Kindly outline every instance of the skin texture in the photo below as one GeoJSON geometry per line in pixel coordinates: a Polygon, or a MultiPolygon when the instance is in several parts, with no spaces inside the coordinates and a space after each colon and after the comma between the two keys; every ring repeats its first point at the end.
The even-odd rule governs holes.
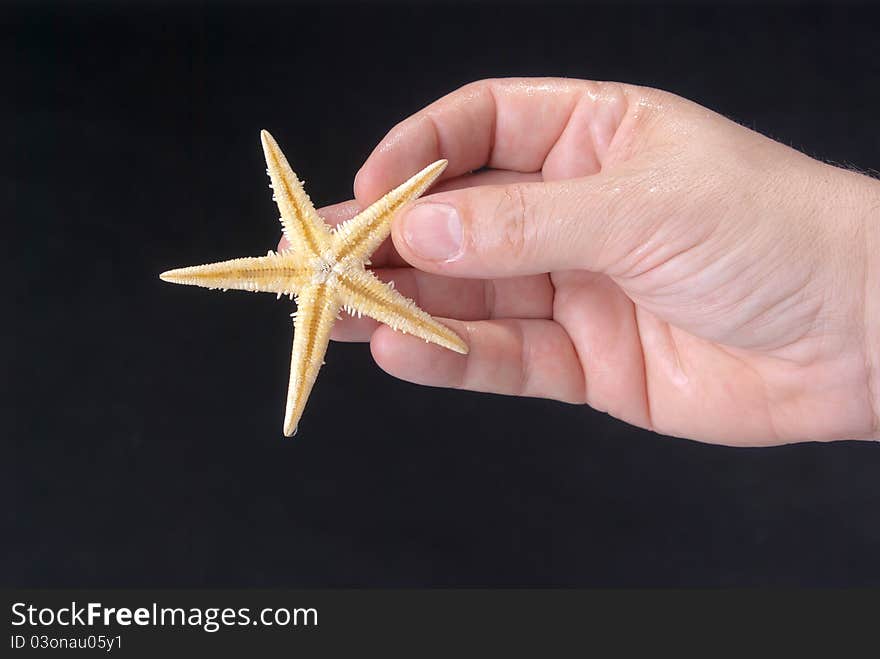
{"type": "Polygon", "coordinates": [[[442,317],[470,345],[469,355],[460,355],[395,332],[368,319],[346,318],[333,329],[335,340],[370,341],[375,360],[389,374],[417,383],[584,403],[633,424],[665,434],[736,446],[880,436],[880,183],[868,177],[821,163],[691,102],[659,90],[620,84],[561,79],[482,80],[453,92],[395,126],[373,151],[355,179],[355,200],[321,210],[329,224],[346,220],[408,174],[439,158],[450,161],[439,186],[395,216],[391,239],[372,258],[374,270],[431,314],[442,317]]]}

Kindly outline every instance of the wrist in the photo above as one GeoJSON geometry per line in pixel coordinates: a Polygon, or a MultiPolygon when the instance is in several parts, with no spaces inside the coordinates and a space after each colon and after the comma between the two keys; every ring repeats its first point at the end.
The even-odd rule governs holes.
{"type": "Polygon", "coordinates": [[[871,438],[880,439],[880,181],[864,177],[867,191],[865,210],[862,219],[864,242],[865,276],[863,295],[864,313],[864,340],[867,371],[867,386],[869,399],[873,409],[873,425],[871,431],[871,438]]]}

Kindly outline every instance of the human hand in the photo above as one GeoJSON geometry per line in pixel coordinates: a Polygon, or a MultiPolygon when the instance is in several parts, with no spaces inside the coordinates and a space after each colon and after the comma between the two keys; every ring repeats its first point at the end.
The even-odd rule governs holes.
{"type": "Polygon", "coordinates": [[[433,160],[450,160],[442,183],[395,218],[391,238],[371,259],[378,274],[435,316],[459,319],[445,321],[469,343],[471,353],[462,356],[364,319],[347,318],[336,325],[334,339],[370,341],[375,361],[390,374],[417,383],[586,403],[633,424],[662,433],[718,443],[760,445],[806,440],[879,437],[880,433],[880,182],[812,159],[673,94],[629,85],[558,79],[485,80],[459,89],[397,125],[375,149],[355,179],[355,201],[323,209],[326,220],[339,223],[433,160]]]}

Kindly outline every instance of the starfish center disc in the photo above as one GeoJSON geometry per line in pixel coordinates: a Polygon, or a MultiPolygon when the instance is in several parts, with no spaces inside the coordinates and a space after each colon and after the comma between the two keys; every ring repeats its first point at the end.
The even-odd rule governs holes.
{"type": "Polygon", "coordinates": [[[313,275],[312,282],[318,284],[325,284],[332,281],[340,270],[339,263],[332,259],[324,257],[318,257],[313,264],[313,275]]]}

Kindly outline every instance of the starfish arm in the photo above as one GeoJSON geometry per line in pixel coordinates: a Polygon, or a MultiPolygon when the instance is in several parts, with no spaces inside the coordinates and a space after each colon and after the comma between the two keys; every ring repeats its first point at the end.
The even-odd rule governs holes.
{"type": "Polygon", "coordinates": [[[331,330],[337,316],[340,304],[332,289],[327,284],[313,283],[304,287],[297,296],[297,311],[294,317],[294,336],[291,360],[290,378],[284,422],[284,434],[289,437],[295,434],[301,416],[324,358],[329,341],[331,330]]]}
{"type": "Polygon", "coordinates": [[[311,272],[304,267],[293,263],[287,254],[278,254],[270,251],[267,256],[238,258],[221,262],[175,269],[159,274],[162,280],[179,284],[200,286],[211,289],[228,289],[258,292],[272,292],[281,295],[293,295],[311,280],[311,272]]]}
{"type": "Polygon", "coordinates": [[[457,334],[421,309],[411,300],[405,297],[371,273],[362,269],[352,270],[339,276],[338,283],[340,300],[347,311],[368,316],[388,325],[395,330],[410,334],[462,354],[468,354],[468,346],[457,334]]]}
{"type": "Polygon", "coordinates": [[[281,222],[284,235],[294,251],[300,254],[308,254],[320,257],[330,244],[331,235],[327,226],[317,213],[301,182],[293,171],[277,143],[268,131],[262,130],[261,138],[268,170],[274,193],[273,198],[276,202],[281,214],[281,222]]]}
{"type": "Polygon", "coordinates": [[[438,160],[425,168],[418,173],[371,205],[353,218],[339,225],[333,237],[332,258],[338,262],[348,259],[365,262],[369,257],[389,235],[393,216],[404,204],[417,198],[439,177],[446,167],[447,160],[438,160]]]}

